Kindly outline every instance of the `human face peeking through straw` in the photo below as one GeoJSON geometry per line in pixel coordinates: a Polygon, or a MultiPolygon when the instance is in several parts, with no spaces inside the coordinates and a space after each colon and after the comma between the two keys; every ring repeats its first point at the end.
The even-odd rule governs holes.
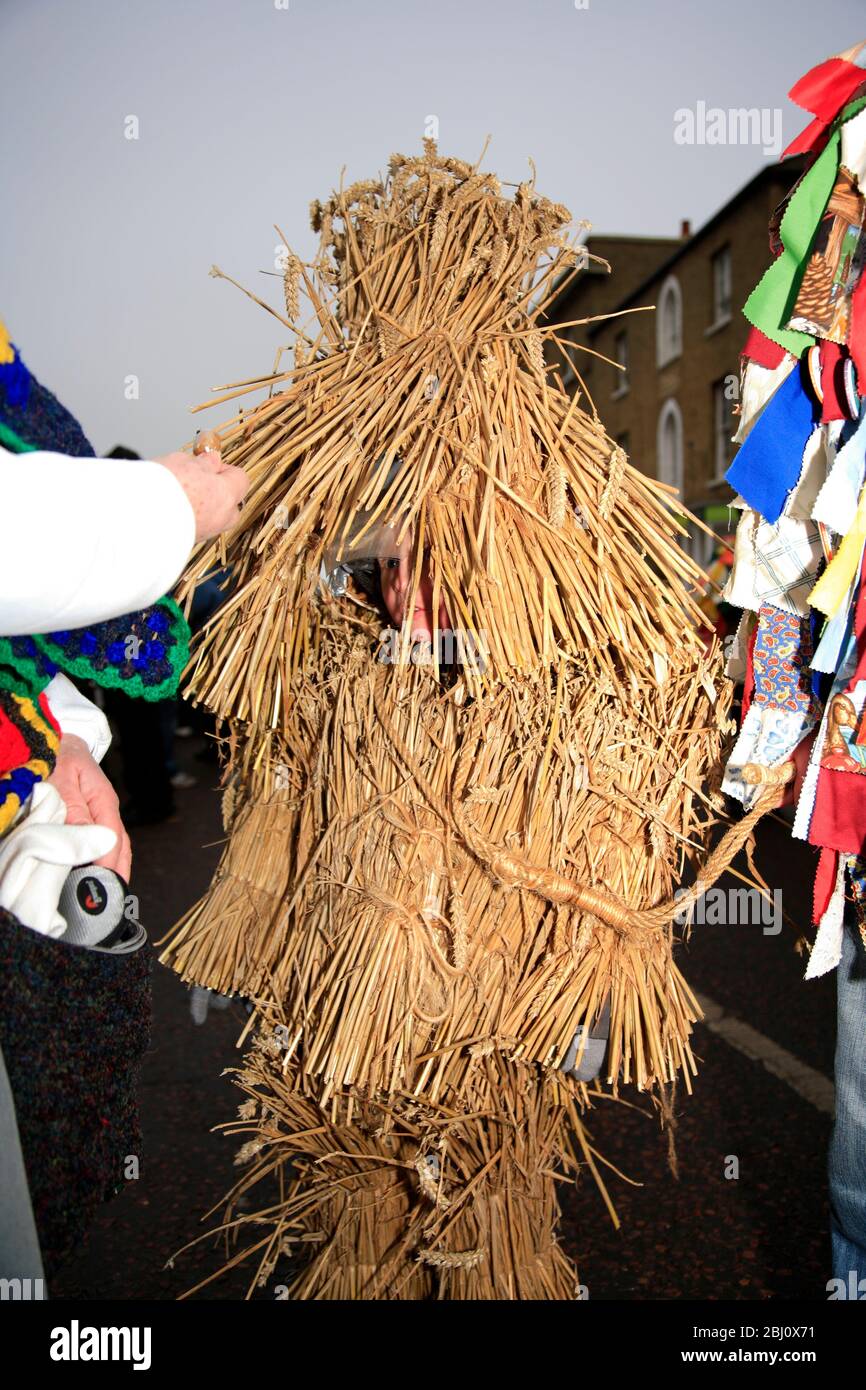
{"type": "MultiPolygon", "coordinates": [[[[379,555],[378,562],[382,599],[394,626],[401,629],[407,617],[406,605],[412,585],[413,569],[412,539],[409,530],[395,549],[395,554],[379,555]]],[[[430,572],[429,553],[425,552],[410,618],[410,635],[413,640],[426,640],[433,645],[433,581],[430,572]]],[[[440,598],[438,609],[438,627],[441,632],[449,629],[449,623],[444,601],[440,598]]]]}

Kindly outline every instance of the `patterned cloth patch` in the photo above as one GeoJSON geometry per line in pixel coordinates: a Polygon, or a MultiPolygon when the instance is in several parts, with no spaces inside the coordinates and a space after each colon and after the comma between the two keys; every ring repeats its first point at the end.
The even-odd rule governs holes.
{"type": "Polygon", "coordinates": [[[855,280],[850,271],[857,255],[864,219],[864,200],[850,174],[845,169],[840,169],[833,189],[816,231],[811,251],[798,292],[793,314],[786,327],[842,345],[847,341],[851,307],[851,295],[855,280]]]}
{"type": "Polygon", "coordinates": [[[823,557],[819,531],[816,523],[782,515],[774,525],[765,521],[753,509],[745,509],[736,531],[734,568],[722,595],[724,600],[735,606],[757,611],[764,602],[801,616],[808,612],[807,600],[823,557]]]}
{"type": "Polygon", "coordinates": [[[752,763],[765,767],[777,766],[789,758],[797,746],[814,725],[815,717],[803,711],[782,710],[771,705],[752,702],[743,720],[740,731],[726,767],[722,787],[724,792],[742,803],[748,811],[763,788],[743,782],[742,771],[745,764],[752,763]]]}
{"type": "Polygon", "coordinates": [[[824,722],[825,736],[821,747],[814,805],[809,827],[809,843],[859,856],[866,854],[866,749],[856,744],[855,737],[866,699],[866,678],[841,691],[834,692],[827,704],[824,722]]]}
{"type": "Polygon", "coordinates": [[[866,465],[866,398],[863,399],[859,422],[847,424],[843,430],[829,473],[818,495],[812,513],[815,520],[822,522],[842,536],[846,533],[853,519],[864,480],[866,465]]]}
{"type": "Polygon", "coordinates": [[[818,712],[811,688],[810,663],[812,655],[812,641],[809,621],[764,603],[759,610],[758,626],[753,655],[755,686],[754,702],[758,704],[767,704],[779,709],[814,717],[818,712]]]}

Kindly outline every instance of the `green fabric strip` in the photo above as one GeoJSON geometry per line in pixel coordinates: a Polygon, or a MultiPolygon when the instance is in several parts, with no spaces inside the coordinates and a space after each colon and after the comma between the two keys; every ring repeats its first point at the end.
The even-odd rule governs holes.
{"type": "Polygon", "coordinates": [[[816,341],[812,335],[782,327],[790,317],[805,271],[807,259],[817,228],[835,184],[839,158],[840,132],[836,131],[791,198],[781,222],[780,233],[783,249],[752,292],[743,309],[744,316],[768,337],[797,357],[816,341]]]}
{"type": "Polygon", "coordinates": [[[861,97],[844,107],[825,148],[806,174],[792,196],[781,221],[780,232],[783,250],[766,272],[747,300],[742,312],[748,321],[792,354],[799,357],[805,348],[814,345],[816,339],[811,335],[783,327],[791,315],[805,271],[810,250],[819,224],[836,182],[841,144],[841,127],[866,105],[866,97],[861,97]]]}

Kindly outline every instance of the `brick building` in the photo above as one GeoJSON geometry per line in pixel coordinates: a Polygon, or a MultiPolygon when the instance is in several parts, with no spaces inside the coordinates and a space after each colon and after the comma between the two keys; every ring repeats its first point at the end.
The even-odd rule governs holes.
{"type": "MultiPolygon", "coordinates": [[[[694,234],[685,223],[679,239],[589,235],[587,250],[611,264],[611,273],[592,262],[561,290],[547,312],[551,323],[590,319],[597,315],[617,314],[621,316],[565,329],[561,335],[577,346],[566,354],[553,347],[549,353],[568,389],[578,387],[577,372],[610,436],[624,447],[632,464],[676,486],[690,509],[718,522],[718,505],[733,498],[723,476],[735,449],[730,440],[737,427],[733,412],[739,384],[739,356],[749,327],[740,309],[770,261],[768,226],[772,214],[803,170],[802,157],[765,167],[694,234]]],[[[699,532],[688,547],[705,563],[709,542],[699,532]]]]}

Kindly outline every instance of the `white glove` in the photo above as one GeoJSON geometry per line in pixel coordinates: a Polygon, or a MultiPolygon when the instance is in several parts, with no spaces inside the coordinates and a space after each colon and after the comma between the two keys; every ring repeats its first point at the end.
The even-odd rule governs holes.
{"type": "Polygon", "coordinates": [[[101,762],[111,743],[111,733],[105,713],[90,700],[61,672],[55,675],[44,691],[50,709],[63,733],[74,734],[83,739],[96,762],[101,762]]]}
{"type": "Polygon", "coordinates": [[[56,789],[46,782],[37,782],[28,800],[26,817],[0,840],[0,906],[14,914],[22,924],[44,935],[60,938],[68,925],[58,910],[61,889],[72,867],[91,863],[107,854],[116,844],[116,834],[111,828],[95,825],[65,825],[66,806],[56,789]]]}

